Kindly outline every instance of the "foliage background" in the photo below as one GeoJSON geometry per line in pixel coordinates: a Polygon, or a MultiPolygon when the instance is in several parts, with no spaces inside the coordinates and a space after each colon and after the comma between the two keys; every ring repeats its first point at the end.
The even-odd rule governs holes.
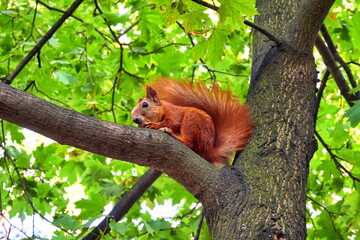
{"type": "MultiPolygon", "coordinates": [[[[67,20],[49,41],[13,81],[11,85],[59,105],[105,120],[131,125],[130,111],[143,93],[142,84],[160,76],[181,79],[185,78],[217,81],[245,101],[249,81],[251,62],[251,30],[242,24],[243,16],[251,20],[255,13],[254,1],[221,1],[220,15],[190,0],[176,1],[129,1],[84,1],[74,15],[67,20]]],[[[1,221],[9,226],[8,230],[15,228],[10,219],[15,216],[23,220],[26,216],[38,215],[51,221],[57,228],[53,239],[73,238],[85,233],[92,222],[101,217],[105,206],[117,202],[146,170],[136,165],[110,159],[56,143],[39,143],[35,149],[30,149],[23,130],[15,125],[1,121],[0,181],[1,185],[0,205],[1,221]],[[71,187],[75,187],[82,198],[77,200],[68,197],[71,187]]],[[[359,102],[346,113],[349,107],[342,97],[331,76],[322,94],[316,127],[319,148],[311,162],[308,185],[308,239],[340,239],[360,237],[360,194],[359,190],[360,164],[360,131],[357,126],[360,118],[359,102]]],[[[170,239],[175,236],[179,239],[189,239],[196,236],[201,222],[201,207],[193,196],[173,180],[163,175],[145,194],[120,223],[113,223],[113,232],[119,239],[131,236],[141,239],[170,239]],[[152,209],[157,203],[162,204],[167,199],[171,199],[178,211],[175,217],[153,219],[149,211],[140,211],[145,204],[152,209]]],[[[0,4],[0,76],[3,80],[13,71],[25,56],[54,24],[73,1],[42,1],[2,0],[0,4]]],[[[336,1],[325,23],[340,55],[348,65],[356,79],[360,76],[360,21],[359,4],[354,1],[336,1]]],[[[326,68],[320,56],[315,50],[319,80],[325,75],[326,68]]],[[[32,230],[23,233],[22,237],[42,237],[34,230],[42,227],[34,220],[32,230]]],[[[200,239],[209,239],[206,225],[202,225],[200,239]]],[[[5,230],[0,230],[0,237],[6,237],[5,230]]]]}

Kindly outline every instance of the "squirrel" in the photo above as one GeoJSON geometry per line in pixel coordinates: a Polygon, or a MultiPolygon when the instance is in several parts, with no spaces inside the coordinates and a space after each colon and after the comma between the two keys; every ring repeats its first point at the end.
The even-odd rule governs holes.
{"type": "Polygon", "coordinates": [[[199,82],[194,84],[189,81],[184,81],[180,82],[172,79],[161,78],[146,86],[146,97],[139,99],[137,104],[131,112],[132,121],[142,127],[161,130],[167,133],[190,148],[207,161],[219,167],[230,165],[228,160],[234,151],[240,151],[244,149],[245,145],[249,142],[253,124],[249,111],[249,107],[245,105],[240,105],[238,99],[234,98],[230,90],[224,91],[214,84],[210,91],[205,84],[199,82]]]}

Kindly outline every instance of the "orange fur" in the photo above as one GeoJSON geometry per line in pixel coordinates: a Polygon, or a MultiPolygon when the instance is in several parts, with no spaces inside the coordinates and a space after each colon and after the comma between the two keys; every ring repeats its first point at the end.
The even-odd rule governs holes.
{"type": "Polygon", "coordinates": [[[198,83],[194,84],[188,81],[179,82],[179,81],[162,78],[147,86],[147,94],[145,98],[141,98],[138,103],[132,111],[132,120],[141,127],[145,127],[155,129],[159,129],[166,132],[193,150],[203,158],[215,165],[222,166],[228,165],[228,159],[234,151],[242,151],[248,142],[252,131],[252,121],[247,106],[239,104],[238,100],[234,98],[230,90],[226,91],[221,90],[218,86],[213,85],[211,92],[203,83],[198,83]]]}

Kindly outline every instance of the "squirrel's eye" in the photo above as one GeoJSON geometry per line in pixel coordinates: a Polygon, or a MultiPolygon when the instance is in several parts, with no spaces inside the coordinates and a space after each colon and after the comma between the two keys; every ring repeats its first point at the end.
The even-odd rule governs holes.
{"type": "Polygon", "coordinates": [[[143,102],[142,107],[145,108],[149,106],[150,105],[146,102],[143,102]]]}

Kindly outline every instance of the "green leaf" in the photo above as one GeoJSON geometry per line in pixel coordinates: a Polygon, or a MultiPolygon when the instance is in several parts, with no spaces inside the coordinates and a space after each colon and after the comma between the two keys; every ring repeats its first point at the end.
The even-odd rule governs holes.
{"type": "Polygon", "coordinates": [[[149,234],[153,236],[155,231],[155,229],[153,229],[151,225],[146,222],[142,222],[144,223],[144,226],[146,230],[149,234]]]}
{"type": "Polygon", "coordinates": [[[24,155],[15,147],[13,146],[8,146],[5,148],[7,152],[12,158],[16,159],[24,155]]]}
{"type": "Polygon", "coordinates": [[[53,221],[53,223],[54,225],[64,227],[73,231],[75,231],[79,226],[79,222],[73,217],[66,214],[61,214],[63,215],[56,216],[53,221]]]}
{"type": "Polygon", "coordinates": [[[105,17],[107,22],[111,25],[117,25],[119,23],[123,23],[129,20],[130,15],[131,14],[127,12],[123,14],[118,13],[114,12],[106,12],[105,14],[104,12],[104,17],[105,17]]]}
{"type": "Polygon", "coordinates": [[[46,198],[44,197],[48,196],[48,194],[51,189],[51,188],[50,184],[45,183],[38,185],[38,186],[36,190],[38,194],[39,198],[46,198]]]}
{"type": "Polygon", "coordinates": [[[204,38],[204,40],[195,45],[195,46],[192,50],[192,58],[194,61],[198,61],[200,59],[205,57],[207,52],[208,44],[208,43],[204,38]]]}
{"type": "Polygon", "coordinates": [[[97,216],[101,214],[105,205],[106,205],[106,196],[104,195],[100,196],[99,194],[95,193],[90,193],[90,195],[89,199],[84,199],[80,200],[75,203],[76,208],[78,208],[82,210],[80,216],[85,219],[97,216]]]}
{"type": "Polygon", "coordinates": [[[337,122],[330,134],[330,137],[333,138],[335,147],[341,147],[349,138],[349,133],[347,130],[348,127],[341,122],[337,122]]]}
{"type": "Polygon", "coordinates": [[[228,29],[225,27],[219,26],[221,27],[215,28],[214,28],[210,37],[208,41],[208,57],[211,64],[214,68],[223,55],[223,51],[226,43],[228,43],[229,40],[228,35],[230,33],[228,29]]]}
{"type": "Polygon", "coordinates": [[[58,72],[54,72],[55,76],[63,83],[66,85],[70,84],[74,85],[77,84],[77,80],[78,81],[76,76],[72,75],[69,74],[61,71],[56,71],[58,72]]]}
{"type": "Polygon", "coordinates": [[[111,229],[116,232],[122,234],[120,235],[125,235],[126,231],[130,228],[128,226],[122,223],[115,222],[114,220],[111,220],[109,226],[110,224],[111,229]]]}
{"type": "Polygon", "coordinates": [[[209,61],[211,66],[215,67],[220,60],[224,53],[224,49],[229,40],[228,35],[230,32],[228,28],[224,26],[220,26],[218,27],[213,29],[209,38],[200,42],[193,48],[192,52],[193,56],[193,60],[197,61],[198,59],[203,58],[206,56],[208,61],[209,61]]]}
{"type": "Polygon", "coordinates": [[[352,25],[350,29],[350,33],[352,37],[352,41],[355,43],[358,43],[360,40],[360,13],[358,12],[356,12],[352,18],[352,25]]]}
{"type": "Polygon", "coordinates": [[[221,4],[220,8],[219,8],[218,12],[220,15],[220,22],[225,22],[227,18],[230,18],[234,24],[241,26],[243,25],[243,15],[250,16],[252,16],[258,14],[253,1],[235,0],[218,0],[221,4]]]}
{"type": "Polygon", "coordinates": [[[352,127],[355,127],[359,124],[360,120],[360,100],[356,100],[355,102],[354,100],[354,105],[349,109],[346,111],[344,117],[347,117],[352,127]]]}
{"type": "Polygon", "coordinates": [[[189,11],[182,15],[183,23],[183,27],[185,28],[186,32],[191,32],[195,30],[202,30],[204,26],[204,22],[211,22],[211,21],[208,15],[205,13],[203,8],[201,8],[193,11],[189,11]]]}

